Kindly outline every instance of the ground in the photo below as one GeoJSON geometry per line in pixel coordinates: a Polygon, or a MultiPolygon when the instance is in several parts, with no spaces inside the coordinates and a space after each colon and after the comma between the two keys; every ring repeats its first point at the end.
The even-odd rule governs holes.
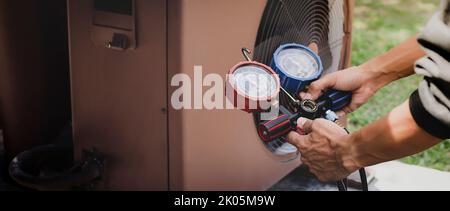
{"type": "MultiPolygon", "coordinates": [[[[388,50],[411,36],[418,34],[428,19],[438,7],[439,1],[435,0],[358,0],[356,3],[354,26],[353,48],[352,61],[353,65],[358,65],[363,63],[369,59],[388,50]]],[[[409,98],[410,94],[417,88],[421,78],[417,76],[413,76],[396,82],[379,91],[367,104],[350,116],[350,128],[354,131],[378,119],[409,98]]],[[[403,159],[403,162],[429,167],[441,170],[450,171],[450,141],[446,141],[441,144],[427,151],[417,155],[403,159]]]]}

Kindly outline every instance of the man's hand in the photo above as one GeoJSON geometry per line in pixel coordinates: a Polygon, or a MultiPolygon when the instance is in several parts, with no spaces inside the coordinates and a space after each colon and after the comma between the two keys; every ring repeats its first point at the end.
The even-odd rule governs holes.
{"type": "Polygon", "coordinates": [[[307,135],[301,135],[295,132],[290,133],[288,137],[288,141],[297,147],[301,153],[303,164],[307,165],[312,173],[321,181],[325,182],[341,180],[360,168],[353,160],[351,150],[351,144],[349,141],[350,135],[342,128],[334,123],[324,119],[310,120],[301,117],[298,121],[298,125],[307,135]]]}
{"type": "Polygon", "coordinates": [[[334,89],[342,91],[351,91],[353,94],[353,98],[351,104],[342,110],[347,114],[354,111],[361,106],[366,103],[371,96],[376,93],[379,89],[395,80],[411,75],[415,72],[413,68],[415,61],[426,55],[418,43],[416,37],[411,37],[411,38],[382,55],[376,57],[359,66],[336,72],[325,76],[310,85],[308,93],[300,93],[300,98],[305,99],[316,100],[322,93],[328,89],[334,89]]]}
{"type": "MultiPolygon", "coordinates": [[[[383,118],[350,135],[346,134],[344,130],[335,124],[326,120],[310,120],[300,119],[298,125],[306,131],[308,135],[302,135],[293,132],[289,134],[288,140],[298,148],[302,154],[302,162],[309,166],[312,173],[316,175],[321,181],[334,181],[342,179],[364,166],[369,166],[379,163],[396,159],[417,153],[438,143],[438,139],[428,134],[416,124],[410,112],[409,105],[407,101],[383,118]]],[[[308,93],[301,93],[300,98],[315,100],[327,89],[333,89],[353,92],[352,102],[344,111],[348,113],[353,111],[368,101],[371,96],[382,87],[393,81],[410,75],[414,73],[414,62],[425,55],[417,41],[417,37],[412,37],[384,54],[374,58],[360,66],[351,68],[327,75],[310,85],[308,93]]]]}
{"type": "Polygon", "coordinates": [[[300,93],[300,97],[303,99],[315,100],[322,95],[323,92],[329,89],[334,89],[342,91],[350,91],[353,93],[353,97],[350,105],[349,105],[341,110],[345,113],[340,113],[340,115],[348,114],[354,111],[367,102],[371,96],[373,96],[381,87],[385,85],[381,80],[376,80],[376,74],[375,74],[368,70],[363,66],[357,66],[359,67],[354,67],[327,75],[323,77],[319,80],[314,82],[310,85],[307,93],[300,93]]]}

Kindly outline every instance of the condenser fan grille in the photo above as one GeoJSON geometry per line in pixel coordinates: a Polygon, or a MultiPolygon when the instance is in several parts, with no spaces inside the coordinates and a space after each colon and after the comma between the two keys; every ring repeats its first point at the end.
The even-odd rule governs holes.
{"type": "MultiPolygon", "coordinates": [[[[347,0],[268,0],[266,7],[261,20],[254,49],[254,60],[269,65],[272,60],[273,54],[280,45],[290,43],[297,43],[307,46],[314,43],[319,47],[319,55],[322,61],[324,68],[324,75],[336,71],[341,68],[347,63],[347,57],[343,56],[346,52],[342,50],[349,47],[345,44],[345,39],[349,35],[345,33],[345,27],[349,5],[347,0]]],[[[286,96],[280,95],[280,102],[281,104],[293,111],[294,107],[290,103],[286,96]]],[[[275,150],[284,141],[280,140],[276,140],[271,143],[267,144],[271,150],[275,150]]],[[[255,124],[260,125],[260,114],[255,114],[255,124]]]]}
{"type": "Polygon", "coordinates": [[[319,48],[319,54],[322,60],[326,74],[339,68],[342,47],[345,35],[344,31],[345,17],[344,4],[346,1],[340,0],[269,0],[263,15],[257,36],[254,53],[254,60],[260,62],[270,65],[273,54],[280,45],[288,43],[295,43],[302,44],[307,46],[311,43],[316,43],[319,48]]]}

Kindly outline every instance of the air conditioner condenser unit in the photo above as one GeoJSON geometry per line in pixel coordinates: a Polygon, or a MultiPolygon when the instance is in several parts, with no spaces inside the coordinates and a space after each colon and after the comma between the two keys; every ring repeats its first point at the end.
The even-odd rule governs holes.
{"type": "Polygon", "coordinates": [[[287,162],[266,149],[258,137],[254,117],[238,110],[206,109],[175,109],[171,104],[171,95],[180,87],[170,85],[174,75],[184,74],[195,80],[195,66],[201,66],[203,76],[215,73],[224,76],[232,66],[243,59],[239,49],[246,47],[253,49],[253,60],[269,64],[276,49],[282,44],[295,42],[300,44],[317,46],[327,74],[348,66],[350,57],[351,24],[354,1],[350,0],[130,0],[68,0],[73,119],[75,154],[79,155],[83,149],[95,148],[105,156],[105,164],[101,179],[95,187],[102,190],[266,190],[301,164],[298,159],[287,162]]]}

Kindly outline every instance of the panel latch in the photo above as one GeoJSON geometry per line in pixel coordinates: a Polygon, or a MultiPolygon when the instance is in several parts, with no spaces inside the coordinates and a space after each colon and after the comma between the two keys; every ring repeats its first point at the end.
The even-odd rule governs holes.
{"type": "Polygon", "coordinates": [[[116,50],[120,50],[122,51],[128,48],[129,42],[128,36],[124,34],[118,33],[114,33],[113,36],[112,41],[105,45],[107,46],[105,47],[116,50]]]}

